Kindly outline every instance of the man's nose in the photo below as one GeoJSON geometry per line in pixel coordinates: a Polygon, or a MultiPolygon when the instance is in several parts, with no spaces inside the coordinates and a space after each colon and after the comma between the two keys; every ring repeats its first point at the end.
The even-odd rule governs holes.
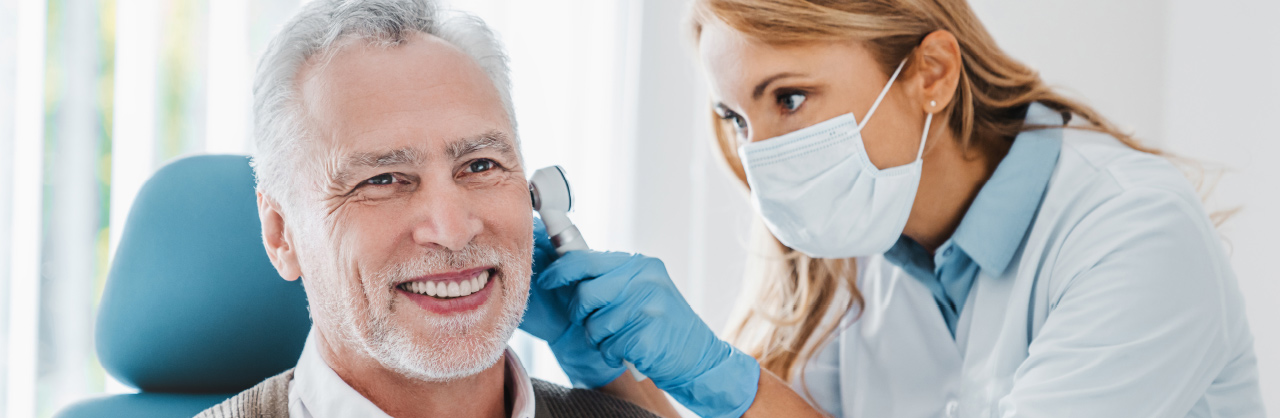
{"type": "Polygon", "coordinates": [[[483,230],[483,222],[471,206],[470,202],[464,190],[450,182],[446,184],[440,184],[427,187],[414,199],[416,208],[415,215],[419,218],[414,226],[413,239],[419,245],[457,251],[466,247],[483,230]]]}

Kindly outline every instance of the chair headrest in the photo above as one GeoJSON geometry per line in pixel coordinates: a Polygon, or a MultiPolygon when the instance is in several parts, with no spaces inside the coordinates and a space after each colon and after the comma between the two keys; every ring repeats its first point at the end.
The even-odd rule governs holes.
{"type": "Polygon", "coordinates": [[[177,160],[158,170],[139,192],[126,221],[102,297],[96,328],[97,352],[105,369],[120,381],[148,392],[225,393],[243,390],[296,364],[310,326],[305,294],[300,282],[281,279],[265,254],[257,212],[253,173],[246,156],[204,155],[177,160]]]}

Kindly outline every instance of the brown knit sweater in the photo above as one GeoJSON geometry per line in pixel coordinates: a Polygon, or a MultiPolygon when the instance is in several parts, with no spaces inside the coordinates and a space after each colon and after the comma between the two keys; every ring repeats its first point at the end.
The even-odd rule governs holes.
{"type": "MultiPolygon", "coordinates": [[[[532,379],[536,410],[535,418],[583,418],[606,417],[633,418],[656,418],[658,417],[635,405],[612,396],[591,390],[567,388],[538,379],[532,379]]],[[[290,369],[200,413],[196,418],[288,418],[289,386],[294,371],[290,369]]]]}

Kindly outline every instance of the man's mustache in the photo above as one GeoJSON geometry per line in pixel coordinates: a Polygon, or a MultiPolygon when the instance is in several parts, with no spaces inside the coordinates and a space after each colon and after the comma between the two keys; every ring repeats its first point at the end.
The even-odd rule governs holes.
{"type": "Polygon", "coordinates": [[[473,244],[457,251],[443,249],[437,250],[431,250],[418,256],[386,266],[377,276],[380,283],[389,286],[423,276],[459,271],[478,267],[493,266],[500,271],[522,258],[508,251],[493,246],[473,244]]]}

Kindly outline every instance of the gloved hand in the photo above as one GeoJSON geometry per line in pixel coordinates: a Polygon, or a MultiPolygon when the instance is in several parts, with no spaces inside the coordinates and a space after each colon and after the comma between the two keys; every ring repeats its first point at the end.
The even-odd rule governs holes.
{"type": "Polygon", "coordinates": [[[629,360],[660,387],[702,417],[739,417],[750,407],[756,395],[761,368],[756,360],[719,339],[694,312],[674,285],[660,260],[639,255],[611,252],[573,251],[562,256],[541,273],[539,285],[552,289],[575,288],[569,320],[583,324],[587,335],[599,348],[609,366],[621,366],[623,360],[629,360]]]}
{"type": "Polygon", "coordinates": [[[547,234],[545,226],[540,219],[535,218],[533,266],[528,307],[519,328],[548,342],[561,367],[575,386],[589,388],[600,387],[614,380],[626,370],[620,365],[611,366],[607,364],[595,344],[588,340],[585,330],[580,324],[572,323],[569,318],[570,301],[576,289],[574,285],[549,288],[539,285],[542,276],[540,272],[555,260],[556,252],[547,234]]]}

